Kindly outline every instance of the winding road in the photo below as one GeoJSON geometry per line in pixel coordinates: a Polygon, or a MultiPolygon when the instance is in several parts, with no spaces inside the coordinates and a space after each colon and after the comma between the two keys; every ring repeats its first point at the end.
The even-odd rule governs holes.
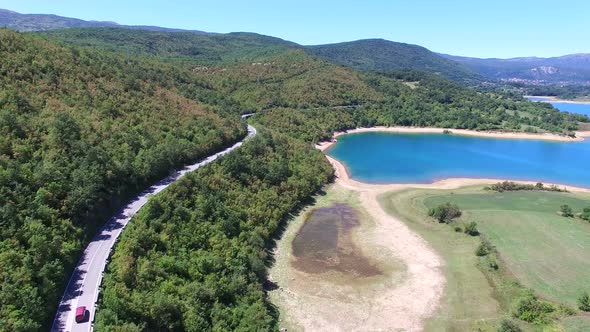
{"type": "MultiPolygon", "coordinates": [[[[208,157],[200,162],[190,165],[155,184],[139,194],[110,219],[88,245],[84,251],[72,274],[60,303],[50,331],[92,331],[99,291],[104,271],[111,251],[123,229],[134,215],[147,203],[150,196],[157,194],[182,177],[186,174],[212,162],[218,158],[234,150],[242,145],[244,141],[256,135],[257,130],[248,124],[248,134],[243,140],[224,150],[208,157]],[[82,323],[75,323],[75,313],[77,306],[86,306],[87,321],[82,323]]],[[[244,119],[252,115],[252,114],[241,115],[244,119]]]]}

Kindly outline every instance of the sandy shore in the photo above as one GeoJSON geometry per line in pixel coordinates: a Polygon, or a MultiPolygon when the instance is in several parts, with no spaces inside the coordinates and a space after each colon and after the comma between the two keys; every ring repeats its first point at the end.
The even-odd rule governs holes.
{"type": "Polygon", "coordinates": [[[547,102],[551,103],[554,102],[565,103],[584,104],[590,104],[590,100],[583,100],[579,101],[575,100],[568,100],[560,99],[556,97],[552,96],[523,96],[526,98],[547,98],[547,100],[542,100],[539,102],[547,102]]]}
{"type": "Polygon", "coordinates": [[[315,205],[304,211],[291,222],[275,252],[275,264],[269,272],[270,278],[281,287],[270,294],[271,300],[280,307],[282,315],[282,326],[295,331],[421,331],[425,320],[435,313],[443,293],[445,284],[443,261],[427,242],[408,228],[406,224],[387,214],[378,202],[374,192],[358,192],[349,190],[336,183],[328,188],[326,194],[319,197],[315,205]],[[337,203],[350,204],[359,214],[362,226],[354,232],[354,241],[365,255],[385,273],[369,278],[344,277],[328,273],[317,275],[303,273],[292,266],[292,241],[306,220],[304,216],[317,207],[328,206],[337,203]]]}

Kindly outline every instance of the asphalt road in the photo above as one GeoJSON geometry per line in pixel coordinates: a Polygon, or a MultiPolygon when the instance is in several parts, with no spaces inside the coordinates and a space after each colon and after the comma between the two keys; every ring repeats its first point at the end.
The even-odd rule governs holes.
{"type": "Polygon", "coordinates": [[[132,200],[108,221],[88,245],[73,272],[58,308],[51,331],[92,331],[100,285],[109,256],[112,249],[123,229],[131,219],[148,200],[150,196],[160,192],[186,174],[212,162],[218,158],[241,146],[245,140],[256,135],[256,129],[248,124],[248,135],[242,141],[195,164],[188,166],[145,190],[132,200]],[[78,306],[86,306],[88,320],[83,323],[75,323],[75,311],[78,306]]]}

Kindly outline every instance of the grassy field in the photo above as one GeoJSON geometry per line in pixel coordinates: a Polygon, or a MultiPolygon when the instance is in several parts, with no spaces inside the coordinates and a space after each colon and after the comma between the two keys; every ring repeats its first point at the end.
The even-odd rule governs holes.
{"type": "MultiPolygon", "coordinates": [[[[502,318],[508,317],[513,300],[523,290],[515,281],[533,289],[539,295],[559,303],[564,303],[574,306],[576,298],[582,289],[590,290],[590,259],[588,252],[590,245],[590,223],[562,217],[557,214],[561,204],[568,204],[577,212],[590,205],[590,195],[542,192],[509,192],[499,193],[483,191],[481,187],[471,187],[452,191],[434,190],[408,190],[381,196],[381,202],[388,212],[399,217],[428,241],[445,259],[448,284],[443,305],[436,316],[430,322],[427,329],[432,331],[465,330],[476,330],[493,331],[502,318]],[[480,241],[478,237],[470,237],[454,231],[454,226],[435,223],[426,214],[429,208],[445,202],[457,203],[465,214],[457,221],[457,225],[476,220],[479,231],[496,246],[501,259],[499,271],[487,272],[474,252],[480,241]]],[[[583,325],[587,330],[587,317],[565,319],[559,323],[568,330],[577,331],[583,325]]]]}

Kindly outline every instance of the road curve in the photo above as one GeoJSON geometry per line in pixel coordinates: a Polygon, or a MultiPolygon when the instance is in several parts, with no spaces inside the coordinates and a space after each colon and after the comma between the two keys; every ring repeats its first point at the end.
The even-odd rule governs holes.
{"type": "MultiPolygon", "coordinates": [[[[212,162],[218,158],[241,146],[245,140],[256,135],[256,129],[248,124],[248,134],[243,140],[224,150],[208,157],[200,162],[190,165],[155,184],[139,194],[109,220],[87,246],[72,274],[60,303],[52,325],[51,331],[92,331],[99,291],[104,271],[111,251],[123,229],[131,219],[148,200],[150,196],[160,192],[186,174],[212,162]],[[78,306],[87,306],[87,321],[83,323],[75,323],[75,311],[78,306]]],[[[242,116],[246,118],[252,114],[247,114],[242,116]]]]}

